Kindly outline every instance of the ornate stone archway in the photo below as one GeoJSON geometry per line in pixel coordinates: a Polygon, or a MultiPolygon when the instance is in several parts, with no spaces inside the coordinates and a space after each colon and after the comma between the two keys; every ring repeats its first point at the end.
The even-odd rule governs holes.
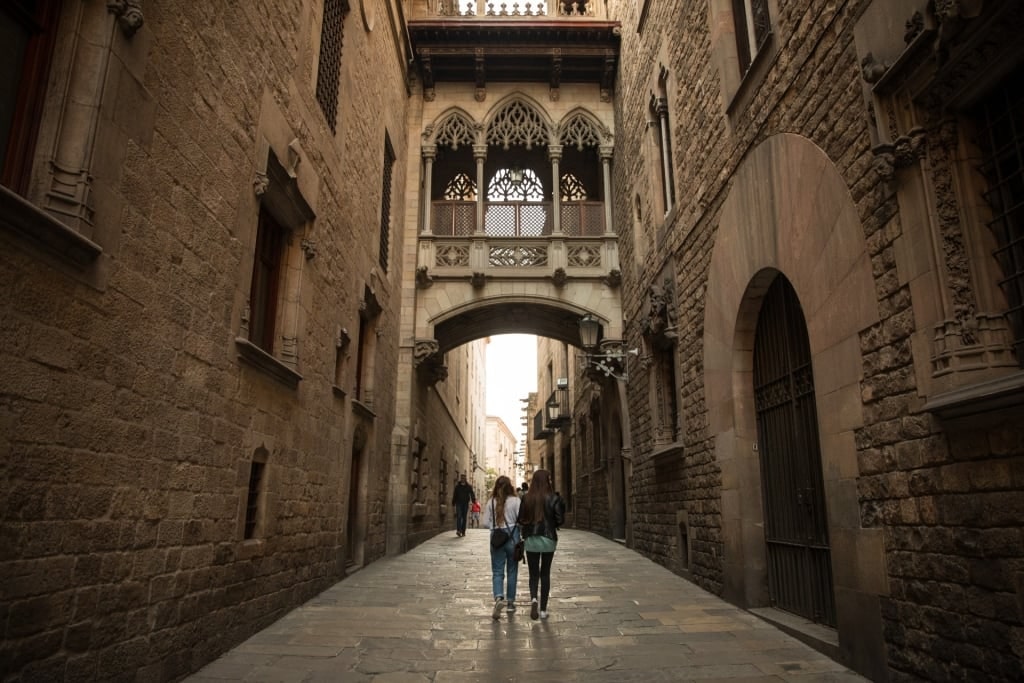
{"type": "Polygon", "coordinates": [[[833,566],[837,601],[839,646],[845,657],[883,657],[878,596],[887,592],[882,530],[861,527],[856,483],[859,472],[854,433],[864,422],[860,392],[862,372],[859,333],[880,320],[870,260],[858,214],[845,182],[824,152],[802,136],[781,133],[761,143],[741,164],[723,207],[709,270],[704,342],[705,382],[709,424],[722,477],[723,594],[727,599],[751,608],[767,604],[762,502],[751,369],[754,334],[762,296],[777,273],[784,273],[793,285],[805,312],[813,365],[830,538],[834,539],[833,566]]]}

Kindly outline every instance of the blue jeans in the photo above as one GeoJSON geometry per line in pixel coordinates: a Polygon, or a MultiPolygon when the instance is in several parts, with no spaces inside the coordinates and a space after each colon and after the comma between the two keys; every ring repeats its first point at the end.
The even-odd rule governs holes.
{"type": "Polygon", "coordinates": [[[490,547],[492,570],[493,597],[503,596],[509,603],[515,602],[518,571],[518,564],[515,560],[514,553],[515,544],[519,540],[520,536],[518,528],[514,528],[511,537],[503,546],[498,548],[490,547]],[[507,590],[502,589],[507,575],[507,590]]]}
{"type": "Polygon", "coordinates": [[[469,506],[469,503],[462,504],[457,502],[456,507],[456,524],[458,533],[464,533],[467,525],[467,518],[469,506]]]}

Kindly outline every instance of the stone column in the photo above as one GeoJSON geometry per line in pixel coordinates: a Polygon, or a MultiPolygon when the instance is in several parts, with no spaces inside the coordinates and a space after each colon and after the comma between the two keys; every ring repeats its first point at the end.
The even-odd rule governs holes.
{"type": "Polygon", "coordinates": [[[73,33],[72,61],[67,91],[62,103],[58,136],[50,160],[50,177],[44,201],[44,208],[66,225],[80,234],[91,237],[93,224],[92,180],[91,166],[100,110],[117,23],[103,3],[84,3],[79,3],[76,26],[73,33]]]}
{"type": "Polygon", "coordinates": [[[476,224],[475,234],[482,235],[484,230],[485,187],[484,168],[484,164],[487,154],[487,145],[473,145],[474,157],[476,161],[476,183],[477,187],[476,224]]]}
{"type": "Polygon", "coordinates": [[[553,187],[552,198],[553,216],[552,231],[554,235],[561,235],[560,216],[561,218],[560,205],[560,175],[559,164],[562,151],[562,145],[549,145],[549,157],[551,162],[553,187]]]}
{"type": "Polygon", "coordinates": [[[668,110],[667,97],[657,97],[654,103],[654,109],[659,121],[661,142],[662,174],[663,196],[665,204],[665,213],[668,214],[674,206],[674,198],[672,188],[672,182],[671,159],[669,141],[668,110]]]}
{"type": "Polygon", "coordinates": [[[613,152],[613,147],[610,145],[603,145],[599,147],[599,152],[602,164],[603,184],[603,201],[605,224],[605,228],[604,232],[606,236],[614,234],[611,201],[611,179],[610,162],[613,152]]]}
{"type": "Polygon", "coordinates": [[[424,179],[423,182],[423,224],[421,228],[421,234],[426,235],[432,234],[432,224],[431,220],[432,208],[432,164],[436,154],[436,145],[424,145],[421,149],[421,155],[424,161],[423,166],[424,179]]]}

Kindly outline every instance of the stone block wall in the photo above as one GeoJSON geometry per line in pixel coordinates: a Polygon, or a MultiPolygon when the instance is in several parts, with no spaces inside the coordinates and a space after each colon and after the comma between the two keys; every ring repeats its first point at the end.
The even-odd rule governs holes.
{"type": "MultiPolygon", "coordinates": [[[[387,131],[396,155],[392,224],[403,221],[405,62],[388,25],[390,13],[380,8],[373,29],[356,10],[345,17],[338,132],[332,135],[315,97],[321,2],[208,5],[174,1],[143,4],[144,24],[130,39],[116,29],[113,14],[106,18],[115,37],[107,89],[103,92],[93,167],[99,260],[82,273],[20,237],[2,233],[0,275],[7,292],[0,307],[3,366],[0,396],[0,533],[5,550],[0,559],[0,669],[7,680],[177,680],[345,575],[354,360],[336,377],[338,329],[354,334],[367,288],[380,304],[374,357],[373,410],[362,499],[363,563],[382,557],[397,349],[397,263],[402,231],[392,228],[391,266],[386,272],[378,262],[384,140],[387,131]],[[295,311],[297,389],[289,387],[239,358],[237,343],[251,276],[258,201],[253,188],[264,139],[285,164],[296,139],[298,188],[317,216],[304,235],[313,249],[302,257],[295,311]],[[267,453],[260,531],[253,540],[242,540],[251,461],[256,451],[267,453]]],[[[68,45],[84,3],[65,2],[53,73],[67,73],[68,45]]],[[[42,143],[37,151],[42,169],[50,149],[42,143]]],[[[46,119],[40,140],[51,139],[46,119]]]]}
{"type": "MultiPolygon", "coordinates": [[[[859,330],[857,345],[861,424],[846,437],[854,442],[856,461],[842,465],[856,483],[853,515],[833,522],[852,525],[862,539],[880,535],[884,546],[881,568],[860,563],[845,578],[859,585],[873,584],[878,606],[858,608],[857,627],[878,622],[875,631],[844,635],[851,624],[840,615],[839,640],[845,659],[875,680],[1014,680],[1020,678],[1022,657],[1021,564],[1021,470],[1020,407],[946,421],[922,409],[927,393],[915,376],[915,363],[928,365],[911,342],[919,331],[907,273],[900,271],[896,245],[919,214],[901,213],[895,197],[873,168],[875,139],[853,31],[871,2],[815,3],[770,3],[774,36],[771,51],[739,93],[722,92],[722,63],[715,59],[724,28],[713,15],[722,3],[617,3],[615,17],[623,22],[622,64],[616,90],[615,220],[620,232],[624,318],[642,320],[645,291],[666,268],[675,273],[675,306],[679,312],[676,373],[681,427],[681,453],[655,455],[650,384],[640,372],[630,377],[629,390],[634,463],[631,491],[634,546],[673,570],[677,511],[685,510],[691,541],[692,579],[712,591],[729,592],[722,575],[733,540],[722,517],[723,447],[708,398],[722,378],[707,374],[704,340],[708,309],[708,271],[724,200],[736,182],[736,171],[755,147],[774,134],[797,134],[821,149],[843,179],[861,225],[872,277],[861,296],[877,305],[878,321],[859,330]],[[648,105],[662,66],[666,68],[677,206],[663,218],[650,178],[657,175],[657,148],[648,105]],[[854,640],[879,639],[886,655],[871,660],[854,640]],[[638,31],[639,11],[645,6],[647,17],[638,31]]],[[[638,325],[626,323],[630,346],[640,340],[638,325]]],[[[815,178],[793,179],[813,194],[815,178]]],[[[828,379],[833,369],[815,367],[815,375],[828,379]]],[[[842,415],[819,415],[819,422],[846,418],[842,415]]],[[[835,451],[838,441],[825,440],[822,449],[835,451]]]]}

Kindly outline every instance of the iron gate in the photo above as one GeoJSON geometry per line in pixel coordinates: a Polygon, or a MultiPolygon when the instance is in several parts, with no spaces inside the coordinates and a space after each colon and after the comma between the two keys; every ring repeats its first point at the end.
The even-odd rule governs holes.
{"type": "Polygon", "coordinates": [[[831,626],[836,624],[827,523],[810,351],[805,320],[793,288],[783,276],[778,276],[766,294],[758,320],[755,337],[753,371],[759,450],[765,517],[765,534],[770,599],[776,607],[831,626]]]}

